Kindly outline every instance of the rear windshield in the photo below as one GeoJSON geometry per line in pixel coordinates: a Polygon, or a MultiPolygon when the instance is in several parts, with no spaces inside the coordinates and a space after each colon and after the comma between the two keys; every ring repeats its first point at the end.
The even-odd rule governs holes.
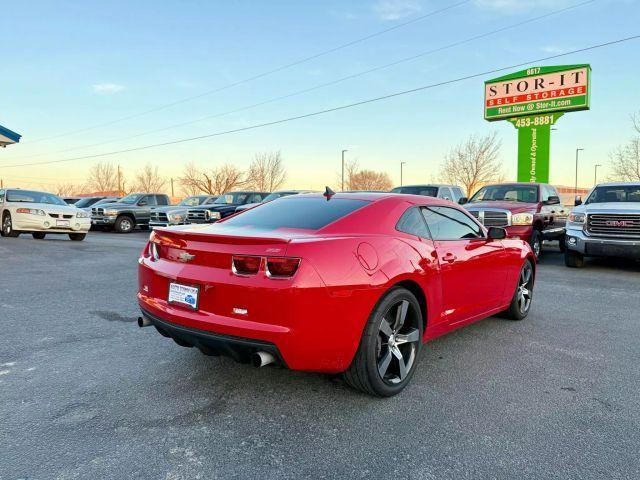
{"type": "Polygon", "coordinates": [[[314,230],[318,230],[368,204],[368,201],[349,199],[334,198],[328,201],[324,198],[313,197],[301,198],[294,195],[274,202],[265,203],[255,208],[246,211],[228,220],[224,221],[224,225],[239,227],[251,227],[261,229],[273,229],[284,228],[314,230]]]}
{"type": "Polygon", "coordinates": [[[392,190],[391,193],[409,194],[425,196],[436,197],[438,193],[437,187],[421,186],[407,186],[403,187],[397,187],[392,190]]]}

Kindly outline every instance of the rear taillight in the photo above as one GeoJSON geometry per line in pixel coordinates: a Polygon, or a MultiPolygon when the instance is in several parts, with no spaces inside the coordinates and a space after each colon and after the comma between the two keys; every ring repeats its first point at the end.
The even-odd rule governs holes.
{"type": "Polygon", "coordinates": [[[288,278],[293,276],[296,272],[300,263],[300,258],[280,257],[267,257],[265,269],[267,276],[277,278],[288,278]]]}
{"type": "Polygon", "coordinates": [[[232,270],[234,274],[241,275],[253,275],[259,272],[262,261],[262,257],[254,256],[249,256],[234,255],[232,258],[232,270]]]}

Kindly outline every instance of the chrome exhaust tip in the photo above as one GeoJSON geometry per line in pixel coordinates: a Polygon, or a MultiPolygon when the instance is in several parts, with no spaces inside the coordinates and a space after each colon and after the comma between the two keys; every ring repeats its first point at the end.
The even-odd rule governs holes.
{"type": "Polygon", "coordinates": [[[252,355],[252,364],[256,367],[262,367],[275,362],[276,361],[275,357],[271,354],[263,351],[259,351],[252,355]]]}
{"type": "Polygon", "coordinates": [[[152,322],[145,317],[140,316],[137,320],[137,325],[138,323],[139,328],[150,326],[152,325],[152,322]]]}

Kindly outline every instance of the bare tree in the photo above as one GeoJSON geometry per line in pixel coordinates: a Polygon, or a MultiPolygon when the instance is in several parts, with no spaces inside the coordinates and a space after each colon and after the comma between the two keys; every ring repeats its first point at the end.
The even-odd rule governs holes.
{"type": "Polygon", "coordinates": [[[278,189],[284,183],[286,176],[286,172],[284,168],[280,150],[273,152],[265,152],[256,154],[248,170],[246,178],[246,187],[250,189],[265,192],[271,192],[278,189]]]}
{"type": "Polygon", "coordinates": [[[68,197],[76,195],[82,191],[82,188],[72,183],[60,183],[56,185],[56,194],[61,197],[68,197]]]}
{"type": "Polygon", "coordinates": [[[122,176],[118,174],[118,167],[112,163],[104,162],[99,162],[90,168],[87,183],[87,189],[98,192],[104,192],[117,191],[121,190],[123,181],[122,176]]]}
{"type": "Polygon", "coordinates": [[[374,190],[389,191],[392,187],[392,182],[387,172],[378,172],[370,170],[362,170],[352,174],[348,178],[348,186],[349,190],[374,190]]]}
{"type": "Polygon", "coordinates": [[[218,195],[229,191],[244,184],[244,177],[242,172],[236,167],[230,164],[226,164],[209,171],[201,170],[192,164],[188,164],[185,168],[183,175],[180,180],[183,190],[190,192],[202,192],[213,195],[218,195]]]}
{"type": "Polygon", "coordinates": [[[495,133],[480,137],[472,135],[465,141],[452,148],[445,156],[445,160],[441,167],[440,178],[443,182],[461,186],[465,189],[467,196],[471,196],[477,189],[486,184],[503,180],[502,166],[498,159],[501,144],[495,133]]]}
{"type": "Polygon", "coordinates": [[[632,182],[640,181],[640,136],[629,141],[626,145],[618,147],[615,151],[610,154],[612,175],[613,179],[632,182]]]}
{"type": "Polygon", "coordinates": [[[135,175],[134,189],[143,192],[162,192],[167,182],[167,180],[160,175],[158,167],[147,164],[135,175]]]}

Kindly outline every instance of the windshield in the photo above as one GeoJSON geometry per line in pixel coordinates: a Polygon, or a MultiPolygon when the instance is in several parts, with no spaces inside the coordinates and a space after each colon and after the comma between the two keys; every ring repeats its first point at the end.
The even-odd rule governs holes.
{"type": "Polygon", "coordinates": [[[397,187],[391,190],[391,193],[396,193],[418,195],[425,196],[436,197],[438,193],[438,188],[429,186],[406,186],[404,187],[397,187]]]}
{"type": "Polygon", "coordinates": [[[240,215],[230,218],[222,224],[235,227],[246,227],[267,230],[283,228],[317,230],[347,215],[369,203],[361,200],[343,199],[333,199],[328,202],[325,198],[311,197],[299,197],[295,196],[276,202],[264,203],[257,207],[246,211],[240,215]]]}
{"type": "Polygon", "coordinates": [[[482,187],[470,200],[469,203],[492,201],[509,201],[529,203],[538,203],[538,187],[535,185],[494,185],[482,187]]]}
{"type": "Polygon", "coordinates": [[[627,185],[625,186],[608,186],[596,187],[585,202],[587,204],[593,203],[626,202],[640,202],[640,185],[627,185]]]}
{"type": "Polygon", "coordinates": [[[138,194],[131,194],[124,197],[117,202],[119,203],[132,204],[137,203],[137,201],[144,195],[138,194]]]}
{"type": "Polygon", "coordinates": [[[8,190],[6,196],[7,202],[18,202],[39,203],[56,205],[69,206],[64,200],[57,196],[49,193],[44,192],[21,190],[8,190]]]}
{"type": "Polygon", "coordinates": [[[206,196],[191,196],[182,200],[178,205],[181,206],[195,206],[202,205],[208,197],[206,196]]]}
{"type": "Polygon", "coordinates": [[[224,194],[220,196],[215,200],[214,204],[244,204],[249,195],[249,193],[243,192],[232,192],[230,193],[224,194]]]}
{"type": "Polygon", "coordinates": [[[74,205],[79,208],[83,208],[88,207],[92,205],[98,201],[98,198],[89,197],[87,198],[83,198],[77,201],[74,205]]]}

